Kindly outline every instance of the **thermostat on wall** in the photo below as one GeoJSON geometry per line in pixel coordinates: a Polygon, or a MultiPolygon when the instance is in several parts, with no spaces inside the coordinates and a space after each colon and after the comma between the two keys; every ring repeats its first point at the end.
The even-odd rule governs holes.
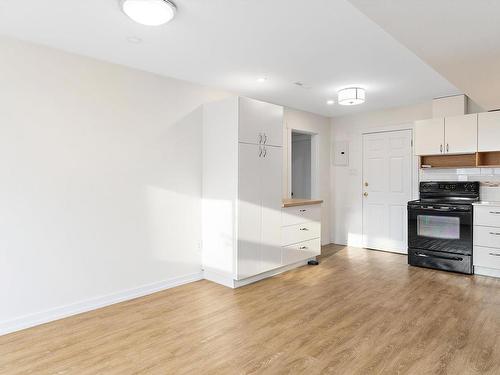
{"type": "Polygon", "coordinates": [[[335,142],[333,153],[334,157],[333,156],[333,161],[334,165],[339,166],[348,166],[348,142],[346,141],[338,141],[340,142],[335,142]]]}

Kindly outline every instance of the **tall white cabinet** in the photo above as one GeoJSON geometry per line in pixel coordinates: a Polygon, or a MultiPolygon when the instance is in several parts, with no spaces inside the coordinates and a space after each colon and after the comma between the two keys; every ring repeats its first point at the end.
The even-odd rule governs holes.
{"type": "Polygon", "coordinates": [[[283,154],[283,107],[247,98],[237,97],[209,104],[204,107],[203,148],[202,253],[205,278],[232,287],[238,286],[238,282],[275,269],[282,267],[281,221],[283,154]]]}

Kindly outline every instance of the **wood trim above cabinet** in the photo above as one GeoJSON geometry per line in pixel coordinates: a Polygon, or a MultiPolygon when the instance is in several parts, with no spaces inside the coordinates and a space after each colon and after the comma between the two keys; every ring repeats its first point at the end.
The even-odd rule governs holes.
{"type": "Polygon", "coordinates": [[[500,151],[492,151],[490,152],[478,152],[477,155],[477,166],[480,167],[500,167],[500,151]]]}
{"type": "Polygon", "coordinates": [[[420,156],[420,169],[443,168],[478,168],[483,167],[488,168],[495,167],[500,168],[500,151],[492,151],[490,152],[481,152],[470,154],[464,154],[454,155],[450,154],[442,155],[426,155],[420,156]]]}
{"type": "Polygon", "coordinates": [[[476,154],[461,154],[457,155],[451,154],[445,155],[425,155],[420,157],[420,168],[424,169],[437,168],[472,168],[476,167],[476,154]]]}

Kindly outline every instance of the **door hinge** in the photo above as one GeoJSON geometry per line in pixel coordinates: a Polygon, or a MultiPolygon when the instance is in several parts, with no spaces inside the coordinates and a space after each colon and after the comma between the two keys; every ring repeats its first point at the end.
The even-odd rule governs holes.
{"type": "Polygon", "coordinates": [[[413,137],[411,140],[411,147],[413,147],[413,137]]]}

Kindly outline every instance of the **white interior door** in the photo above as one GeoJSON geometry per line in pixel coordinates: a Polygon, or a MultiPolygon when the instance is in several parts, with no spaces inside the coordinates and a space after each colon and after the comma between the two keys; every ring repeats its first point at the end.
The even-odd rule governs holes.
{"type": "Polygon", "coordinates": [[[261,159],[259,155],[259,145],[239,143],[238,207],[238,235],[237,258],[237,279],[243,279],[255,275],[261,272],[261,224],[262,217],[260,185],[261,187],[261,159]]]}
{"type": "Polygon", "coordinates": [[[412,149],[411,144],[412,134],[411,130],[396,131],[367,134],[363,135],[363,239],[364,247],[369,248],[403,253],[407,253],[407,202],[411,200],[412,172],[412,149]]]}
{"type": "Polygon", "coordinates": [[[262,223],[261,272],[263,272],[280,267],[282,263],[281,232],[282,177],[283,170],[282,166],[283,148],[279,147],[263,146],[263,153],[261,159],[261,179],[262,223]]]}

